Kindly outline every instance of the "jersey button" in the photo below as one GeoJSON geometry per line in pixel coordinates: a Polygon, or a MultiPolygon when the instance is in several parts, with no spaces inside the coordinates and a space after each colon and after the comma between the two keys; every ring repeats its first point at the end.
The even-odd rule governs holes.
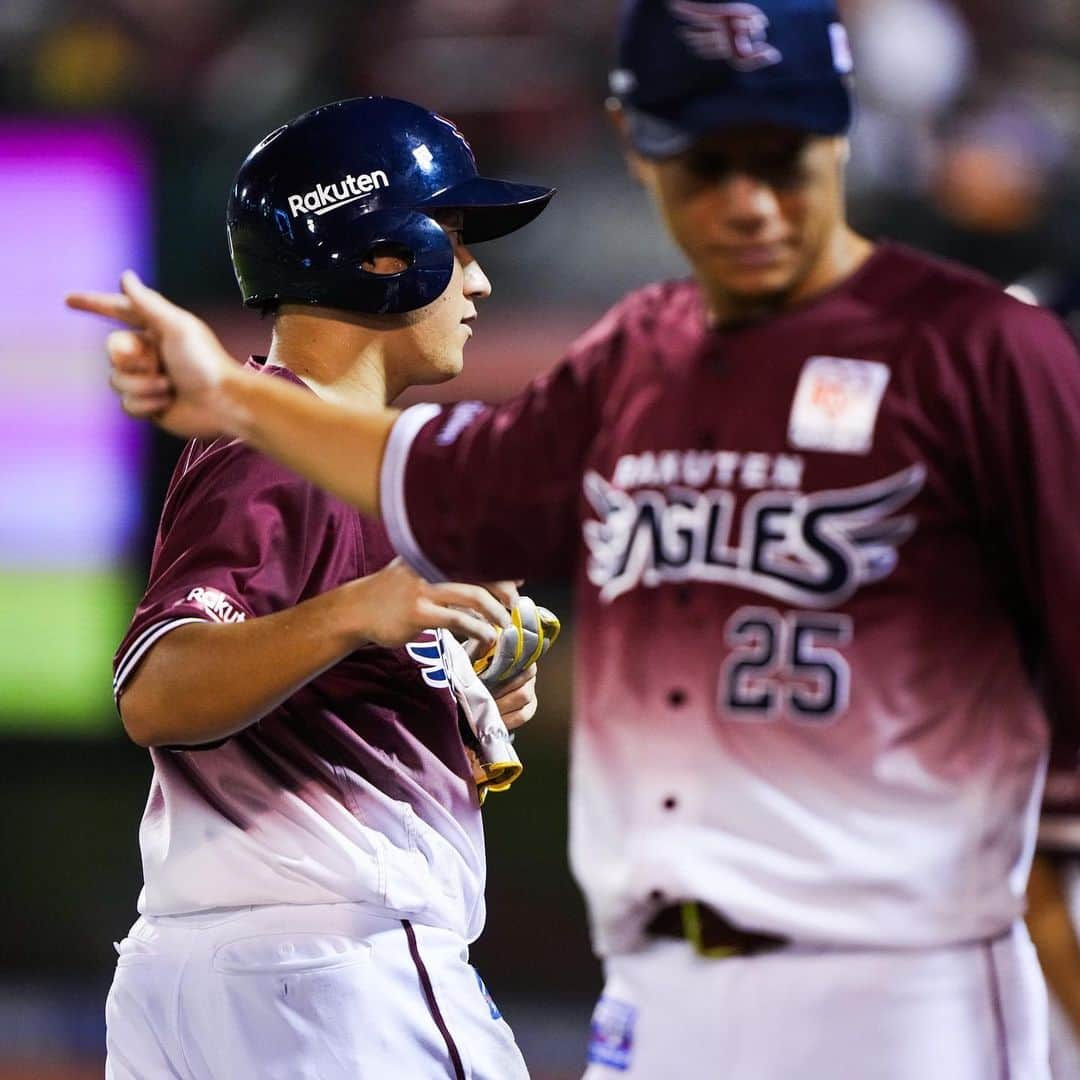
{"type": "Polygon", "coordinates": [[[676,708],[683,706],[686,702],[687,698],[687,694],[685,690],[676,686],[670,690],[667,696],[667,700],[669,705],[676,708]]]}

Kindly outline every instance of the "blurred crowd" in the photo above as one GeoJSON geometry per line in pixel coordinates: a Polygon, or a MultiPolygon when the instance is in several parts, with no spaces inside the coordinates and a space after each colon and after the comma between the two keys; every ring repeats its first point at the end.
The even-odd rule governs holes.
{"type": "MultiPolygon", "coordinates": [[[[525,238],[500,280],[517,301],[594,306],[628,287],[627,269],[656,249],[656,232],[623,180],[602,113],[618,0],[310,0],[303,4],[272,0],[7,0],[0,7],[1,104],[7,113],[122,115],[146,131],[156,148],[160,282],[189,302],[232,296],[221,226],[224,190],[247,148],[278,123],[325,100],[375,92],[408,97],[453,116],[468,133],[486,170],[508,170],[560,184],[561,222],[525,238]]],[[[840,0],[853,40],[861,107],[854,136],[851,181],[856,223],[870,233],[898,237],[979,266],[1007,282],[1063,265],[1077,246],[1076,205],[1080,197],[1080,25],[1074,0],[840,0]]]]}

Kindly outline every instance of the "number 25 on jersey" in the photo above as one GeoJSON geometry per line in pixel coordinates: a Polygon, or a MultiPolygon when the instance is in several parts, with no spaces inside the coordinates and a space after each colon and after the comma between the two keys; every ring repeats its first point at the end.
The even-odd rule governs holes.
{"type": "Polygon", "coordinates": [[[851,642],[853,626],[850,616],[822,612],[782,611],[766,607],[746,606],[736,611],[725,626],[725,642],[731,650],[720,671],[719,706],[722,714],[729,719],[755,721],[785,718],[801,722],[818,723],[834,721],[847,710],[851,675],[847,661],[837,647],[851,642]]]}

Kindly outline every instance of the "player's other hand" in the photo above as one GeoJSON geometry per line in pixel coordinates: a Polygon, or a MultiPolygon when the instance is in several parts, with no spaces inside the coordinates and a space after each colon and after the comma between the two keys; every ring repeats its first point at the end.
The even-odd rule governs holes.
{"type": "Polygon", "coordinates": [[[456,636],[476,638],[493,645],[499,629],[510,625],[510,616],[500,601],[482,586],[454,583],[430,584],[398,558],[376,573],[351,583],[358,639],[388,647],[400,647],[427,630],[444,627],[456,636]]]}
{"type": "Polygon", "coordinates": [[[517,677],[491,691],[507,729],[512,731],[531,720],[537,711],[538,703],[536,688],[537,665],[533,664],[520,673],[517,677]]]}
{"type": "Polygon", "coordinates": [[[112,369],[111,385],[120,398],[124,411],[136,418],[151,419],[170,432],[185,437],[214,436],[226,428],[220,395],[223,381],[238,366],[206,324],[144,284],[130,269],[121,278],[122,293],[73,292],[64,297],[68,307],[124,322],[130,329],[111,332],[105,342],[112,369]]]}

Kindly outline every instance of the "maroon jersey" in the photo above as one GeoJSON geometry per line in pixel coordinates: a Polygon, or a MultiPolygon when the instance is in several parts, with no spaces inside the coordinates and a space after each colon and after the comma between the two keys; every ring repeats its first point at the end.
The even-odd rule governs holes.
{"type": "Polygon", "coordinates": [[[1053,316],[1013,300],[981,276],[894,245],[883,245],[840,287],[764,322],[712,329],[696,283],[658,283],[629,296],[572,347],[564,363],[498,409],[417,407],[402,414],[390,436],[381,479],[382,511],[395,547],[430,577],[469,578],[574,576],[578,614],[576,723],[573,746],[571,854],[602,953],[633,947],[654,908],[679,898],[706,901],[742,925],[816,943],[928,946],[996,934],[1020,914],[1045,765],[1048,719],[1075,730],[1080,705],[1080,367],[1073,342],[1053,316]]]}
{"type": "MultiPolygon", "coordinates": [[[[140,833],[145,881],[139,911],[156,915],[235,905],[356,901],[475,937],[483,921],[484,852],[477,796],[458,728],[458,704],[447,678],[440,638],[433,635],[405,649],[361,648],[313,680],[259,721],[214,748],[152,750],[154,777],[140,833]]],[[[383,528],[238,441],[193,441],[184,450],[167,492],[147,589],[115,658],[117,696],[148,651],[164,634],[190,621],[236,622],[277,612],[384,567],[393,554],[383,528]]],[[[266,374],[300,382],[284,368],[267,367],[266,374]]]]}

